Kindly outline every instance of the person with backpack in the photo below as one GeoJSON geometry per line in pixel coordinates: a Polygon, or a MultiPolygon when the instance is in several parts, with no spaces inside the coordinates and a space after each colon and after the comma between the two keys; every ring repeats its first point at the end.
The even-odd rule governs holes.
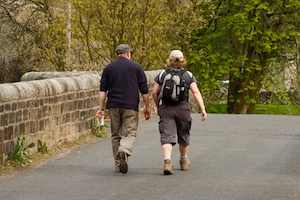
{"type": "Polygon", "coordinates": [[[128,170],[128,157],[132,154],[133,146],[137,136],[138,122],[139,124],[138,108],[140,100],[139,94],[140,92],[145,104],[144,115],[147,121],[150,117],[151,113],[150,109],[148,88],[147,81],[144,71],[141,65],[136,62],[131,60],[132,51],[127,44],[121,44],[116,47],[115,51],[117,56],[117,59],[107,65],[102,72],[99,96],[99,107],[96,115],[100,120],[105,114],[105,100],[107,95],[106,107],[109,111],[110,122],[111,126],[111,136],[113,155],[115,162],[116,172],[120,172],[126,174],[128,170]]]}
{"type": "Polygon", "coordinates": [[[156,77],[154,86],[152,92],[153,99],[156,105],[159,117],[160,117],[159,124],[160,138],[164,160],[163,171],[165,175],[173,174],[173,165],[171,160],[172,148],[177,142],[179,145],[180,157],[179,162],[181,170],[188,170],[191,162],[187,156],[188,148],[190,141],[190,132],[192,119],[190,114],[189,91],[191,91],[201,110],[201,120],[205,122],[207,115],[203,99],[196,83],[196,79],[192,73],[184,69],[184,67],[187,63],[184,58],[183,53],[179,50],[172,50],[167,61],[167,68],[159,73],[156,77]]]}

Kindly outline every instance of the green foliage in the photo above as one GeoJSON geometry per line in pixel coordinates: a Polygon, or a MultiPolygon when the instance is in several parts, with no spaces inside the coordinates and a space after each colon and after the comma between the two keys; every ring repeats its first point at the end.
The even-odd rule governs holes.
{"type": "Polygon", "coordinates": [[[24,147],[25,138],[25,134],[24,133],[19,137],[18,137],[16,145],[14,149],[14,151],[9,154],[8,159],[10,162],[14,162],[18,163],[25,164],[27,157],[28,157],[26,151],[28,148],[32,148],[36,145],[34,143],[30,143],[28,146],[24,147]]]}
{"type": "Polygon", "coordinates": [[[290,115],[299,116],[300,115],[299,106],[291,105],[270,105],[258,104],[255,106],[255,110],[254,113],[257,114],[275,114],[286,115],[290,115]]]}
{"type": "Polygon", "coordinates": [[[40,140],[38,140],[38,152],[44,153],[48,153],[48,148],[45,141],[44,143],[40,140]]]}
{"type": "Polygon", "coordinates": [[[100,121],[97,119],[99,118],[93,117],[91,121],[91,130],[92,132],[90,133],[98,137],[103,138],[107,137],[106,128],[108,128],[108,127],[105,123],[102,127],[100,121]]]}
{"type": "Polygon", "coordinates": [[[224,104],[206,104],[206,112],[209,113],[213,113],[222,114],[226,113],[226,106],[228,105],[224,104]]]}
{"type": "Polygon", "coordinates": [[[151,1],[132,0],[124,1],[120,0],[94,1],[87,1],[75,0],[73,5],[77,12],[72,18],[74,42],[72,44],[76,58],[79,58],[81,62],[75,64],[75,67],[85,66],[90,68],[94,67],[98,69],[115,58],[115,54],[114,50],[117,45],[121,43],[126,43],[130,44],[134,51],[134,55],[132,59],[142,64],[145,70],[156,68],[162,68],[165,64],[166,53],[170,50],[171,46],[170,39],[169,31],[175,32],[173,27],[172,14],[169,10],[165,1],[159,0],[151,1]]]}
{"type": "Polygon", "coordinates": [[[201,8],[201,2],[193,3],[186,1],[174,1],[152,0],[147,1],[137,0],[127,0],[129,1],[115,0],[86,1],[78,0],[71,1],[72,12],[67,14],[66,3],[61,1],[14,1],[9,4],[1,4],[0,9],[0,13],[3,18],[3,23],[0,24],[0,33],[2,33],[0,42],[0,53],[6,50],[1,48],[10,45],[10,48],[4,56],[5,58],[13,56],[22,61],[23,71],[52,71],[81,70],[101,70],[109,62],[115,59],[114,48],[121,43],[126,43],[130,44],[135,52],[132,59],[142,64],[145,70],[160,69],[165,67],[165,61],[170,51],[175,48],[181,48],[186,55],[189,54],[187,40],[190,36],[191,31],[196,29],[201,25],[202,21],[196,8],[201,8]],[[71,46],[67,45],[66,39],[68,31],[66,26],[67,16],[71,16],[71,46]],[[71,52],[70,60],[66,58],[71,52]]]}
{"type": "MultiPolygon", "coordinates": [[[[293,105],[280,105],[276,104],[272,105],[260,104],[256,104],[255,108],[254,109],[254,113],[252,114],[259,114],[278,115],[287,115],[300,116],[300,113],[299,106],[293,105]]],[[[209,104],[205,106],[208,113],[225,114],[227,113],[227,105],[225,104],[209,104]]]]}
{"type": "Polygon", "coordinates": [[[230,113],[240,113],[244,112],[249,113],[253,112],[253,107],[257,102],[258,95],[263,85],[267,83],[266,79],[271,81],[273,77],[278,76],[278,72],[282,72],[286,65],[276,65],[277,62],[286,63],[291,59],[287,58],[291,51],[293,59],[298,58],[292,52],[296,52],[296,39],[300,33],[297,25],[299,21],[299,15],[297,9],[299,9],[299,2],[295,1],[289,1],[284,4],[278,1],[267,2],[259,0],[257,1],[235,1],[209,1],[204,4],[201,14],[206,22],[203,27],[194,32],[189,43],[192,51],[189,57],[191,71],[195,73],[200,81],[199,85],[202,90],[209,91],[213,91],[215,86],[214,81],[230,79],[228,100],[230,113]],[[273,70],[274,66],[280,66],[277,70],[273,70]]]}

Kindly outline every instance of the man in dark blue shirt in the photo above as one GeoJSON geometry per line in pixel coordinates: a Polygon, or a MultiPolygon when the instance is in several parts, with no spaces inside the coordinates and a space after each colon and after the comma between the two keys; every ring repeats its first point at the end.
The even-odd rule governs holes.
{"type": "Polygon", "coordinates": [[[106,97],[107,96],[106,108],[109,110],[109,114],[111,125],[111,134],[113,154],[115,160],[116,172],[127,173],[128,169],[128,156],[131,155],[134,143],[136,139],[139,119],[138,116],[139,94],[140,92],[145,103],[144,117],[147,121],[150,117],[149,97],[147,81],[144,71],[140,64],[131,60],[132,51],[127,44],[120,44],[115,49],[118,59],[112,62],[105,67],[102,73],[99,96],[99,107],[96,115],[100,120],[105,114],[105,110],[104,106],[106,97]]]}

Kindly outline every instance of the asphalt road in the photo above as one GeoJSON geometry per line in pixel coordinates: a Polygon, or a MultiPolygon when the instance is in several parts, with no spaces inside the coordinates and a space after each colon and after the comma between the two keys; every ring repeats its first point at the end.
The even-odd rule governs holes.
{"type": "Polygon", "coordinates": [[[174,175],[167,176],[163,175],[163,158],[160,146],[158,128],[158,117],[154,116],[149,120],[140,122],[138,137],[133,154],[129,159],[129,170],[127,174],[115,173],[112,156],[110,139],[108,138],[72,151],[64,157],[50,162],[35,170],[0,180],[0,200],[139,200],[196,200],[281,200],[285,199],[300,200],[300,117],[261,115],[226,115],[210,114],[206,122],[201,122],[199,114],[192,114],[193,120],[191,135],[191,142],[188,156],[192,161],[189,171],[179,171],[179,160],[178,145],[173,148],[174,175]]]}

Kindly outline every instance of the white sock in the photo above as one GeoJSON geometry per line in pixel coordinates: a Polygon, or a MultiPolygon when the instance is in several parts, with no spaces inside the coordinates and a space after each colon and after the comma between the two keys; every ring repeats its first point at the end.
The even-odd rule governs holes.
{"type": "Polygon", "coordinates": [[[181,156],[180,159],[181,160],[183,161],[187,159],[187,156],[183,156],[185,157],[181,156]]]}

